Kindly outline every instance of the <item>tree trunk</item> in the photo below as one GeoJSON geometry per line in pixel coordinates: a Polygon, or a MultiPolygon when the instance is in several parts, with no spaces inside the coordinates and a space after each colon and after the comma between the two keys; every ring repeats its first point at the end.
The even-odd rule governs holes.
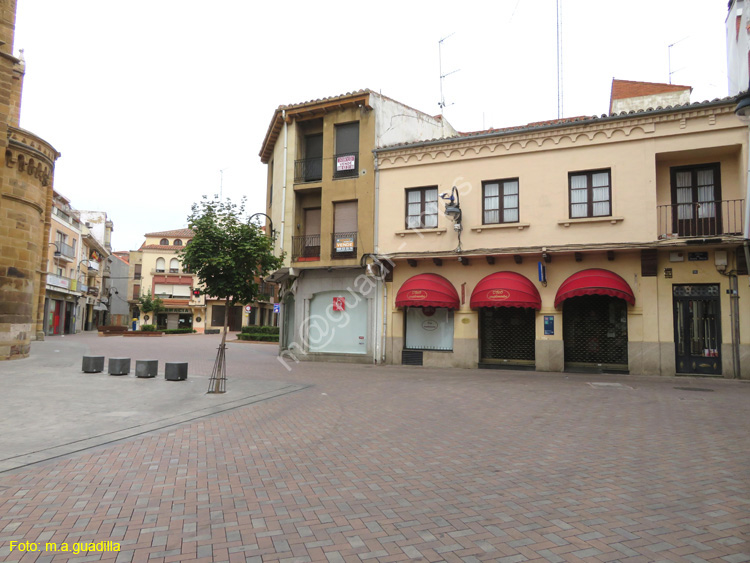
{"type": "Polygon", "coordinates": [[[226,384],[226,357],[225,359],[226,340],[228,329],[228,325],[230,310],[230,298],[228,297],[225,304],[225,316],[221,342],[218,351],[217,356],[209,385],[208,393],[224,393],[226,384]]]}

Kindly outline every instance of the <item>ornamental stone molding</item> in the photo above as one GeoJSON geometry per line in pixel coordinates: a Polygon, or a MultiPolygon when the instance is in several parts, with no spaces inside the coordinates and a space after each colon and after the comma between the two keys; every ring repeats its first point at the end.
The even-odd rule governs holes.
{"type": "MultiPolygon", "coordinates": [[[[636,140],[656,134],[658,125],[673,122],[683,129],[690,120],[705,119],[705,126],[717,127],[717,116],[734,116],[734,104],[690,109],[669,113],[635,114],[632,119],[627,116],[595,119],[585,122],[573,122],[569,125],[555,125],[529,129],[521,129],[517,132],[500,130],[470,137],[437,140],[412,146],[395,147],[378,151],[380,166],[384,168],[418,164],[424,161],[449,160],[453,158],[473,158],[488,155],[569,147],[595,143],[622,140],[636,140]]],[[[739,121],[734,120],[728,127],[740,127],[739,121]]]]}

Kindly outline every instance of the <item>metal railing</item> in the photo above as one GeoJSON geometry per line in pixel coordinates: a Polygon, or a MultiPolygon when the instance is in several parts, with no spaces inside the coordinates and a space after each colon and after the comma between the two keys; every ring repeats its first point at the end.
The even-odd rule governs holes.
{"type": "Polygon", "coordinates": [[[295,160],[295,173],[294,180],[296,183],[320,181],[322,178],[322,157],[314,158],[295,160]]]}
{"type": "Polygon", "coordinates": [[[744,199],[739,199],[702,202],[681,203],[657,206],[658,220],[658,235],[659,239],[702,237],[724,235],[741,235],[744,231],[744,199]]]}
{"type": "Polygon", "coordinates": [[[333,160],[333,178],[338,178],[355,177],[359,175],[359,163],[358,152],[349,152],[340,154],[334,155],[333,160]]]}
{"type": "Polygon", "coordinates": [[[332,233],[331,256],[333,258],[356,258],[357,254],[357,232],[345,232],[341,233],[332,233]]]}
{"type": "Polygon", "coordinates": [[[58,240],[55,244],[59,249],[62,256],[69,259],[74,259],[76,255],[75,249],[74,247],[63,242],[58,240]]]}
{"type": "Polygon", "coordinates": [[[295,261],[302,259],[309,259],[311,260],[320,258],[320,234],[316,235],[308,235],[292,237],[292,260],[295,261]]]}

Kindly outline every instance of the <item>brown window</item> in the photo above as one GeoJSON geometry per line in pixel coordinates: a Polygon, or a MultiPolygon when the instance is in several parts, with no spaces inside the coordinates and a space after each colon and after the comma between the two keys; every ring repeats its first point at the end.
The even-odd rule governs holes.
{"type": "Polygon", "coordinates": [[[161,239],[159,244],[162,245],[169,245],[169,243],[168,239],[164,238],[162,239],[161,239]]]}
{"type": "Polygon", "coordinates": [[[335,126],[334,178],[358,176],[359,127],[359,122],[343,124],[335,126]]]}
{"type": "Polygon", "coordinates": [[[142,268],[142,264],[135,264],[134,267],[134,279],[137,280],[141,279],[142,268]]]}
{"type": "Polygon", "coordinates": [[[433,228],[437,228],[438,200],[438,190],[436,186],[431,187],[413,188],[406,190],[406,229],[433,228]]]}
{"type": "Polygon", "coordinates": [[[174,246],[182,246],[183,244],[182,240],[180,239],[175,239],[174,242],[174,246]]]}
{"type": "Polygon", "coordinates": [[[133,297],[131,297],[135,300],[139,299],[141,286],[138,284],[134,284],[133,287],[133,297]]]}
{"type": "Polygon", "coordinates": [[[519,181],[516,177],[515,179],[497,180],[483,182],[483,224],[512,223],[519,221],[519,181]]]}
{"type": "Polygon", "coordinates": [[[611,172],[609,168],[604,170],[585,171],[569,173],[569,195],[570,203],[569,214],[570,218],[581,218],[607,216],[611,216],[611,172]]]}

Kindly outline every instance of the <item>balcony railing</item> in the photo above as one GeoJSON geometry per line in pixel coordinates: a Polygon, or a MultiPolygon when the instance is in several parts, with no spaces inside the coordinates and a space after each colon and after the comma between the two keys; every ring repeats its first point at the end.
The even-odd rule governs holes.
{"type": "Polygon", "coordinates": [[[359,175],[359,171],[358,152],[348,152],[350,153],[345,153],[334,155],[333,160],[333,164],[334,168],[333,173],[333,178],[340,178],[355,177],[359,175]]]}
{"type": "Polygon", "coordinates": [[[341,233],[332,233],[331,257],[335,259],[352,258],[356,258],[357,254],[357,232],[345,232],[341,233]]]}
{"type": "Polygon", "coordinates": [[[65,243],[58,240],[55,244],[59,249],[62,256],[64,258],[71,260],[75,259],[76,253],[75,248],[65,243]]]}
{"type": "Polygon", "coordinates": [[[743,234],[744,204],[744,199],[736,199],[732,200],[721,200],[706,202],[699,202],[681,203],[657,206],[658,218],[658,235],[660,239],[703,237],[707,237],[723,235],[739,235],[743,234]]]}
{"type": "Polygon", "coordinates": [[[320,260],[320,234],[316,235],[308,235],[292,237],[292,261],[320,260]]]}
{"type": "Polygon", "coordinates": [[[52,286],[70,290],[75,292],[77,284],[75,279],[69,278],[52,274],[47,274],[47,284],[52,286]]]}
{"type": "Polygon", "coordinates": [[[322,178],[322,158],[313,158],[297,160],[295,162],[295,175],[294,179],[295,183],[320,181],[322,178]]]}

